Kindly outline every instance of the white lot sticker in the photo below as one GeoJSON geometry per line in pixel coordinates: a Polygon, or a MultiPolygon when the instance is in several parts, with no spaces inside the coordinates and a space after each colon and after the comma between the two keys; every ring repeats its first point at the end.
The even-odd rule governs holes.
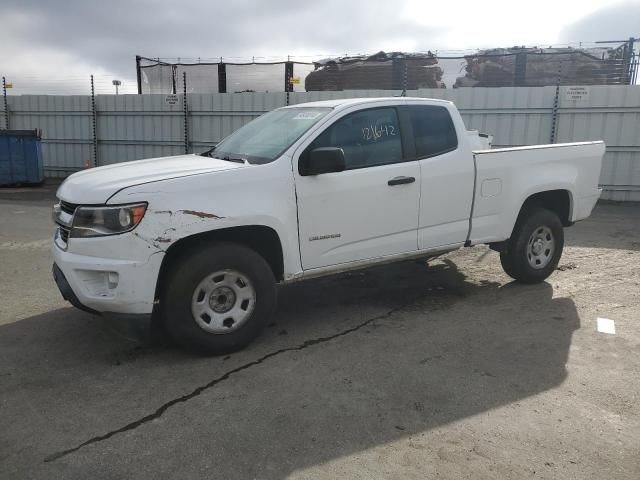
{"type": "Polygon", "coordinates": [[[615,322],[610,319],[603,318],[597,317],[597,331],[601,333],[614,334],[616,333],[615,328],[615,322]]]}
{"type": "Polygon", "coordinates": [[[320,116],[323,112],[316,112],[310,111],[312,112],[302,112],[298,113],[295,117],[292,118],[295,120],[311,120],[315,119],[320,116]]]}

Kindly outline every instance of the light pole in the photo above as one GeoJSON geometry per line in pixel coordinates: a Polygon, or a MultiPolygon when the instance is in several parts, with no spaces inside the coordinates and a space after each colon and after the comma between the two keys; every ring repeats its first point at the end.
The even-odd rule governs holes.
{"type": "Polygon", "coordinates": [[[121,81],[119,80],[112,80],[112,83],[115,87],[116,91],[116,95],[118,95],[118,87],[121,85],[121,81]]]}

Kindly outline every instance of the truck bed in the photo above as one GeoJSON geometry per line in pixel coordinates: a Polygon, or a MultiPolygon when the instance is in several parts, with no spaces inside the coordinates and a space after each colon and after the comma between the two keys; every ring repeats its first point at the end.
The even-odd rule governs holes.
{"type": "Polygon", "coordinates": [[[605,144],[601,141],[527,146],[474,151],[475,183],[468,241],[473,244],[502,241],[509,238],[521,207],[527,198],[539,192],[554,190],[567,192],[570,202],[569,221],[574,222],[587,217],[601,194],[598,184],[605,144]]]}

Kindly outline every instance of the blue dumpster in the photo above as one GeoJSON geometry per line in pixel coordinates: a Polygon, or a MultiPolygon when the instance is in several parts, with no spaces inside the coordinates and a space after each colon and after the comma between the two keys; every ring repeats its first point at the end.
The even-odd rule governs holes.
{"type": "Polygon", "coordinates": [[[39,184],[43,182],[44,178],[44,172],[41,154],[40,137],[38,130],[0,130],[0,186],[30,184],[39,184]]]}

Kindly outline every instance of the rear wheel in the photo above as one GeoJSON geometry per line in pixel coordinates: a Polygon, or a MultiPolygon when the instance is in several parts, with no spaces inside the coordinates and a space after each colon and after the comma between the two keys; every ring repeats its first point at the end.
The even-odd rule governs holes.
{"type": "Polygon", "coordinates": [[[541,208],[532,208],[523,214],[518,220],[506,249],[500,253],[500,258],[503,269],[509,276],[523,283],[535,283],[544,281],[556,268],[562,254],[564,239],[563,225],[557,214],[549,210],[541,208]]]}
{"type": "Polygon", "coordinates": [[[241,245],[220,242],[197,250],[178,259],[168,272],[161,290],[160,304],[163,320],[170,335],[183,347],[209,354],[223,354],[238,350],[249,344],[260,332],[273,312],[276,302],[275,278],[267,262],[256,252],[241,245]]]}

